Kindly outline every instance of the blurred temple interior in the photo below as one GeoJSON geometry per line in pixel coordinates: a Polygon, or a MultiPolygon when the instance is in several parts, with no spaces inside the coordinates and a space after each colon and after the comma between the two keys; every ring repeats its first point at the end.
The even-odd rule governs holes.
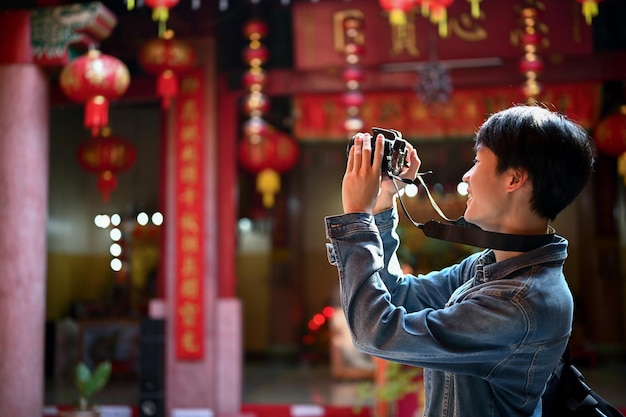
{"type": "MultiPolygon", "coordinates": [[[[327,261],[323,216],[341,213],[341,182],[345,168],[347,139],[356,132],[378,126],[399,130],[418,149],[429,190],[448,218],[462,216],[466,201],[460,178],[473,162],[473,135],[488,114],[518,103],[538,103],[562,112],[588,130],[596,147],[596,168],[585,191],[552,224],[570,243],[565,271],[576,305],[570,350],[591,386],[620,408],[626,410],[626,30],[626,2],[619,0],[431,1],[446,11],[442,16],[412,1],[364,0],[3,0],[0,4],[0,127],[0,219],[7,229],[0,239],[0,352],[4,358],[0,378],[12,382],[0,389],[0,410],[13,410],[12,416],[58,415],[75,404],[74,369],[80,360],[91,368],[108,359],[113,367],[109,383],[92,398],[112,416],[306,415],[418,416],[422,404],[420,373],[402,376],[413,392],[387,402],[371,390],[384,384],[389,365],[355,350],[339,303],[337,269],[327,261]]],[[[447,266],[480,249],[427,238],[400,212],[401,260],[406,270],[416,274],[447,266]]],[[[418,223],[439,218],[421,186],[403,196],[408,212],[418,223]]]]}

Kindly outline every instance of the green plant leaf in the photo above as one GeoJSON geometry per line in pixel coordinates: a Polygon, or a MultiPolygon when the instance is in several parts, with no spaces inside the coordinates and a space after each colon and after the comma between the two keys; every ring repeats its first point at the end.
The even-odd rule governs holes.
{"type": "Polygon", "coordinates": [[[76,367],[75,372],[75,384],[78,391],[80,397],[87,397],[86,392],[88,383],[91,378],[91,372],[84,362],[79,362],[76,367]]]}
{"type": "Polygon", "coordinates": [[[79,399],[80,409],[87,409],[88,401],[93,395],[104,387],[110,378],[111,370],[111,365],[110,361],[105,361],[100,363],[93,372],[87,367],[85,363],[81,361],[77,364],[75,372],[75,384],[79,394],[79,399]]]}
{"type": "Polygon", "coordinates": [[[94,394],[99,391],[105,386],[109,379],[111,372],[111,365],[110,361],[106,361],[100,363],[95,369],[91,377],[87,382],[85,389],[86,397],[90,397],[94,394]]]}

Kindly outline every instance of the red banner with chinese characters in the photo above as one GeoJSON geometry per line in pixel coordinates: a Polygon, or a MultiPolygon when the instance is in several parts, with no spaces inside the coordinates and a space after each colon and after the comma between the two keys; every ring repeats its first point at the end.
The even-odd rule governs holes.
{"type": "Polygon", "coordinates": [[[203,161],[204,151],[203,147],[204,127],[203,82],[202,71],[198,70],[182,77],[180,83],[180,92],[176,100],[175,123],[176,172],[175,179],[176,201],[176,253],[177,259],[176,268],[176,299],[175,347],[176,357],[180,359],[196,360],[204,358],[204,254],[203,225],[204,198],[203,161]]]}
{"type": "MultiPolygon", "coordinates": [[[[428,106],[420,100],[416,92],[407,91],[397,92],[376,92],[364,93],[365,100],[362,106],[360,115],[364,123],[364,130],[369,130],[373,127],[391,128],[401,131],[404,137],[413,140],[436,140],[444,138],[472,137],[487,117],[493,113],[524,101],[519,87],[468,89],[453,91],[448,102],[432,107],[428,106]]],[[[344,129],[345,111],[341,92],[331,94],[302,94],[294,97],[293,112],[295,116],[294,135],[299,141],[346,140],[346,134],[344,129]]],[[[588,129],[594,125],[600,105],[600,85],[596,83],[546,86],[540,100],[546,107],[560,112],[588,129]]]]}
{"type": "MultiPolygon", "coordinates": [[[[443,38],[437,34],[437,27],[421,14],[417,5],[407,17],[407,25],[403,31],[391,25],[387,14],[377,0],[363,0],[348,2],[344,0],[327,0],[317,2],[310,1],[294,2],[292,9],[294,33],[294,67],[299,70],[331,70],[345,66],[344,46],[346,41],[342,24],[345,15],[359,13],[364,21],[363,39],[365,52],[360,61],[362,67],[372,67],[384,64],[437,60],[469,60],[488,57],[507,58],[521,58],[525,52],[519,41],[523,31],[522,19],[520,12],[524,0],[504,1],[480,1],[480,16],[472,16],[470,3],[466,1],[454,1],[447,10],[448,36],[443,38]]],[[[543,57],[584,56],[593,52],[592,26],[586,24],[580,4],[573,0],[553,0],[545,3],[545,9],[538,15],[537,33],[550,40],[539,47],[538,54],[543,57]]]]}

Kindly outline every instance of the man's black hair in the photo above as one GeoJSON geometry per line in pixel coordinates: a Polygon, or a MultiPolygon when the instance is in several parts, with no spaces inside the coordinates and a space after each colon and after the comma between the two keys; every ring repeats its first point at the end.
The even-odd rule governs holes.
{"type": "Polygon", "coordinates": [[[586,130],[563,115],[538,106],[518,105],[496,113],[488,118],[477,133],[475,146],[485,146],[495,154],[498,160],[497,170],[501,173],[510,168],[520,168],[526,170],[533,187],[533,191],[530,203],[533,210],[542,217],[552,220],[579,195],[589,179],[594,163],[592,142],[586,130]]]}

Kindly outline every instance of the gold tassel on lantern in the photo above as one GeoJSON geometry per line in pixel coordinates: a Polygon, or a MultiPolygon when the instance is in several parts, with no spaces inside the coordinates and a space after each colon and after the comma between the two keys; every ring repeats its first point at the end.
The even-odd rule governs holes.
{"type": "Polygon", "coordinates": [[[279,192],[281,184],[280,177],[277,171],[267,168],[258,173],[256,180],[256,187],[258,192],[262,194],[264,207],[271,208],[275,205],[275,194],[279,192]]]}
{"type": "Polygon", "coordinates": [[[471,16],[474,18],[478,19],[480,16],[481,12],[480,7],[480,2],[483,0],[468,0],[469,3],[470,1],[471,7],[471,16]]]}
{"type": "Polygon", "coordinates": [[[585,17],[586,23],[590,26],[592,23],[592,19],[599,14],[599,10],[598,3],[602,0],[578,0],[582,5],[582,12],[585,17]]]}

